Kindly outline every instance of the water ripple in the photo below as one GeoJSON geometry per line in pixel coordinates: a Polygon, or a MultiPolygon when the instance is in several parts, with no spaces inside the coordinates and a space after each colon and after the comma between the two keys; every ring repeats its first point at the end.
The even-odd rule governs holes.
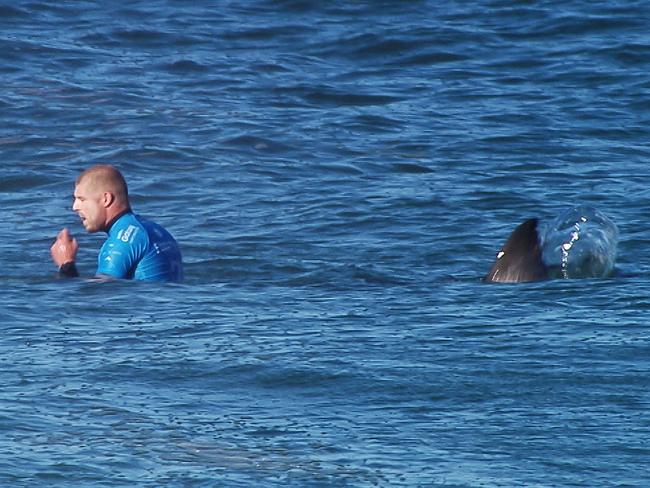
{"type": "Polygon", "coordinates": [[[3,335],[0,358],[3,384],[1,484],[51,485],[406,486],[523,486],[535,484],[597,486],[616,480],[644,486],[644,393],[648,388],[647,320],[650,270],[647,171],[649,137],[646,3],[612,0],[601,4],[486,0],[448,4],[383,0],[322,4],[297,0],[243,2],[139,2],[101,7],[91,2],[53,4],[39,1],[0,7],[1,148],[4,162],[0,178],[3,335]],[[59,227],[69,226],[81,244],[77,263],[84,277],[93,275],[102,235],[86,234],[70,207],[70,194],[77,172],[97,162],[118,164],[127,177],[134,210],[163,223],[180,241],[186,265],[186,282],[172,285],[57,279],[47,251],[59,227]],[[510,231],[527,217],[549,220],[576,204],[590,204],[611,216],[621,231],[616,274],[605,280],[560,280],[489,288],[480,282],[510,231]]]}

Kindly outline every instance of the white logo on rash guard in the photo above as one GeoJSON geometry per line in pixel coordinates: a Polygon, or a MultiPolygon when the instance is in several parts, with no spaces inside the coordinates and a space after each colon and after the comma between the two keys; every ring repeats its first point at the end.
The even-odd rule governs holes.
{"type": "Polygon", "coordinates": [[[137,228],[133,225],[129,225],[126,230],[123,231],[118,237],[120,240],[126,243],[132,241],[132,237],[134,237],[136,232],[137,232],[137,228]]]}

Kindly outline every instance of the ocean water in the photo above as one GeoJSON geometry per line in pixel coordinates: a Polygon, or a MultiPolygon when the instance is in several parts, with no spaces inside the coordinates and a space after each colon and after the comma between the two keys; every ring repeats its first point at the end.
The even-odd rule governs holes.
{"type": "Polygon", "coordinates": [[[647,217],[650,206],[650,5],[645,1],[387,1],[311,2],[298,0],[165,2],[17,2],[0,5],[0,178],[2,285],[0,293],[0,486],[515,487],[649,486],[650,480],[650,232],[647,217]],[[186,280],[180,284],[56,280],[48,249],[60,227],[68,226],[80,242],[78,266],[85,279],[92,276],[103,235],[87,235],[70,209],[74,178],[82,169],[99,162],[118,165],[129,182],[134,210],[168,227],[183,248],[186,280]],[[514,285],[487,285],[480,282],[512,228],[532,216],[547,222],[574,205],[592,205],[619,227],[617,271],[611,278],[560,280],[514,285]]]}

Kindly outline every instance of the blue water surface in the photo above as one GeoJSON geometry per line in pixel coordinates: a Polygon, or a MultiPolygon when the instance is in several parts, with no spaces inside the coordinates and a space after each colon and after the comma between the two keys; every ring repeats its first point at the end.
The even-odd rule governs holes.
{"type": "Polygon", "coordinates": [[[650,234],[647,221],[650,145],[650,10],[646,1],[412,2],[373,0],[322,3],[297,0],[234,2],[161,0],[110,3],[25,1],[0,6],[0,136],[1,272],[0,311],[0,483],[4,486],[413,486],[466,487],[649,486],[650,376],[650,234]],[[97,163],[116,164],[128,179],[133,209],[170,229],[183,249],[186,280],[180,284],[91,281],[103,235],[86,235],[70,207],[74,181],[80,170],[97,163]],[[509,233],[528,217],[549,221],[575,204],[595,207],[615,222],[619,231],[617,273],[609,278],[489,286],[480,282],[509,233]],[[57,280],[48,247],[63,225],[79,239],[78,266],[84,279],[57,280]]]}

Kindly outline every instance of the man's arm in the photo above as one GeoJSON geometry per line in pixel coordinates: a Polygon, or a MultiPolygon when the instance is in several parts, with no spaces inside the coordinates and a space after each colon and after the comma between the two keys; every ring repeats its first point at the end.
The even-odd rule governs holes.
{"type": "Polygon", "coordinates": [[[54,262],[59,268],[59,275],[65,277],[76,277],[79,275],[75,264],[76,254],[78,250],[78,244],[76,240],[69,232],[67,228],[63,228],[58,234],[56,240],[50,249],[52,258],[54,262]]]}
{"type": "Polygon", "coordinates": [[[98,265],[96,273],[96,277],[106,279],[132,279],[135,270],[143,252],[142,246],[136,246],[131,242],[127,242],[110,236],[103,245],[99,253],[98,260],[98,265]]]}

